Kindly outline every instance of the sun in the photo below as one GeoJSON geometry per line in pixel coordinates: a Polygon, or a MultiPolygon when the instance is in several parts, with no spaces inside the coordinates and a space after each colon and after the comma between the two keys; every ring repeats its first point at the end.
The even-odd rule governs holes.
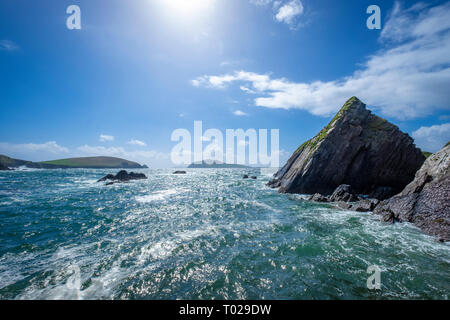
{"type": "Polygon", "coordinates": [[[213,7],[215,0],[160,0],[163,4],[166,9],[170,11],[170,13],[178,17],[191,20],[203,15],[213,7]]]}

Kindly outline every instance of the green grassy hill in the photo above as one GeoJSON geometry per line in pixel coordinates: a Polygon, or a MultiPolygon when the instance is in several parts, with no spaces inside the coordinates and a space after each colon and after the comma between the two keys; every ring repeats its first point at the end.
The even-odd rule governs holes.
{"type": "Polygon", "coordinates": [[[142,166],[138,163],[119,158],[109,157],[86,157],[82,158],[75,158],[63,159],[51,161],[39,162],[39,164],[55,166],[61,167],[76,168],[141,168],[142,166]]]}
{"type": "Polygon", "coordinates": [[[83,168],[102,169],[106,168],[123,169],[132,169],[147,168],[147,167],[131,161],[119,158],[111,157],[94,157],[72,158],[40,162],[34,162],[15,159],[2,155],[0,155],[0,164],[12,168],[21,166],[25,166],[31,168],[53,169],[76,168],[83,168]]]}

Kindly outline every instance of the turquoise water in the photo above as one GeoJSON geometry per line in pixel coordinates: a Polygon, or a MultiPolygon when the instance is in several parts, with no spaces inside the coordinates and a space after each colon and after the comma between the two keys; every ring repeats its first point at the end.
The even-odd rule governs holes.
{"type": "Polygon", "coordinates": [[[386,225],[370,214],[341,211],[330,206],[307,202],[297,195],[281,195],[265,186],[270,177],[259,174],[259,170],[225,169],[188,170],[188,175],[171,175],[172,170],[140,170],[149,176],[148,180],[110,186],[95,181],[113,170],[45,170],[0,172],[0,299],[448,299],[450,288],[450,246],[436,241],[409,224],[386,225]],[[367,290],[367,267],[374,264],[381,268],[381,291],[367,290]],[[243,173],[258,174],[258,180],[242,180],[243,173]]]}

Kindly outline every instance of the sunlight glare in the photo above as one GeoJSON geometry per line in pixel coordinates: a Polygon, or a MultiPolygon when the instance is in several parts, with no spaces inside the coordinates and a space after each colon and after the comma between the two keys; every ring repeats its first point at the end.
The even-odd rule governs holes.
{"type": "Polygon", "coordinates": [[[206,11],[210,10],[214,4],[215,0],[159,0],[165,5],[166,9],[170,11],[170,13],[180,18],[189,19],[197,18],[206,13],[206,11]]]}

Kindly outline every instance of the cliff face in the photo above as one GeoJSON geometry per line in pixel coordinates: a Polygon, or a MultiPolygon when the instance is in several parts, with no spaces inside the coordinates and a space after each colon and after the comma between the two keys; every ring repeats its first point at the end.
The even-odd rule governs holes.
{"type": "Polygon", "coordinates": [[[275,188],[279,188],[279,192],[312,194],[316,193],[330,194],[340,185],[349,184],[356,193],[369,195],[374,198],[385,199],[399,192],[414,179],[414,175],[426,159],[420,150],[414,146],[413,139],[403,133],[394,125],[370,112],[357,97],[350,98],[331,122],[317,136],[303,144],[291,157],[283,168],[275,174],[274,178],[268,185],[275,188]]]}
{"type": "Polygon", "coordinates": [[[444,241],[450,241],[450,145],[448,145],[441,150],[428,158],[422,167],[416,174],[414,181],[409,184],[401,193],[390,199],[382,202],[375,208],[374,213],[381,215],[386,222],[411,222],[420,228],[428,234],[437,236],[444,241]]]}

